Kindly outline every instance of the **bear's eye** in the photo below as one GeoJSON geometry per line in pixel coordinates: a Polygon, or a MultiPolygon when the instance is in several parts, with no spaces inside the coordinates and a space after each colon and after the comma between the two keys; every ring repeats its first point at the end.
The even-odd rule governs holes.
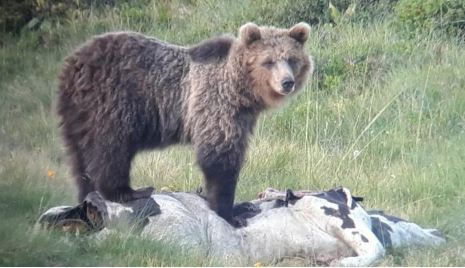
{"type": "Polygon", "coordinates": [[[294,57],[290,57],[287,61],[288,63],[291,67],[295,67],[297,65],[298,61],[298,59],[294,57]]]}
{"type": "Polygon", "coordinates": [[[265,60],[262,64],[263,66],[267,68],[271,68],[274,64],[275,63],[272,59],[269,59],[265,60]]]}

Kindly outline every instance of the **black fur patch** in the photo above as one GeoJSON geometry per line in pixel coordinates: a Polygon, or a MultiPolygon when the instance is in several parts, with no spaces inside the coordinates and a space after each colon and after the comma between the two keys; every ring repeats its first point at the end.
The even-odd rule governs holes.
{"type": "Polygon", "coordinates": [[[285,206],[287,207],[290,202],[293,206],[297,200],[301,199],[301,197],[297,197],[293,192],[291,189],[287,189],[286,193],[286,197],[284,203],[285,206]]]}
{"type": "Polygon", "coordinates": [[[392,247],[391,232],[393,231],[391,227],[378,219],[377,217],[371,217],[372,226],[372,230],[375,235],[385,248],[389,248],[392,247]]]}
{"type": "MultiPolygon", "coordinates": [[[[342,188],[335,188],[337,189],[332,189],[328,191],[322,192],[315,195],[316,196],[323,199],[327,200],[329,202],[334,203],[339,205],[342,204],[346,206],[347,206],[348,202],[348,198],[346,194],[343,190],[342,188]]],[[[363,197],[353,197],[351,196],[353,202],[352,203],[350,209],[354,209],[356,206],[356,201],[363,201],[363,197]]]]}
{"type": "Polygon", "coordinates": [[[351,213],[347,205],[343,205],[339,204],[337,209],[332,208],[324,206],[320,208],[323,209],[325,214],[331,216],[335,217],[340,218],[343,222],[341,226],[343,229],[350,228],[355,228],[355,224],[353,220],[347,216],[351,213]]]}
{"type": "Polygon", "coordinates": [[[239,217],[245,219],[251,218],[257,215],[261,212],[261,209],[256,205],[250,202],[244,202],[236,204],[233,208],[233,217],[239,217]]]}
{"type": "Polygon", "coordinates": [[[400,222],[407,222],[407,221],[398,217],[397,217],[390,215],[385,214],[384,211],[380,210],[371,210],[367,212],[370,215],[379,215],[384,217],[388,220],[395,223],[400,222]]]}
{"type": "Polygon", "coordinates": [[[141,198],[128,202],[124,204],[130,206],[133,210],[133,217],[131,221],[135,228],[134,231],[138,232],[142,231],[143,227],[149,223],[149,217],[161,214],[161,211],[159,206],[154,199],[150,198],[141,198]]]}
{"type": "Polygon", "coordinates": [[[361,235],[361,237],[362,241],[366,243],[366,242],[370,242],[369,241],[364,235],[361,235]]]}
{"type": "Polygon", "coordinates": [[[435,230],[430,232],[432,235],[436,235],[434,236],[440,237],[445,239],[445,237],[443,233],[438,230],[435,230]]]}
{"type": "Polygon", "coordinates": [[[144,219],[148,217],[153,216],[160,214],[161,214],[161,211],[159,206],[154,199],[150,198],[140,198],[142,199],[138,199],[125,203],[124,205],[130,206],[133,210],[136,217],[136,218],[140,219],[144,219]]]}
{"type": "Polygon", "coordinates": [[[217,60],[220,60],[224,58],[228,55],[233,42],[234,42],[234,38],[230,36],[222,36],[207,40],[199,44],[188,49],[188,52],[191,58],[195,62],[205,62],[217,60]]]}
{"type": "Polygon", "coordinates": [[[360,235],[362,241],[366,243],[370,241],[363,235],[359,233],[361,232],[356,231],[352,231],[354,232],[350,232],[354,235],[360,235]]]}
{"type": "Polygon", "coordinates": [[[291,189],[287,189],[286,191],[286,195],[285,200],[278,199],[274,201],[274,204],[272,208],[287,207],[288,207],[289,204],[293,205],[297,202],[296,201],[302,198],[295,195],[291,189]]]}
{"type": "Polygon", "coordinates": [[[274,204],[272,208],[288,207],[287,206],[288,203],[285,203],[287,202],[280,199],[277,199],[274,204]]]}

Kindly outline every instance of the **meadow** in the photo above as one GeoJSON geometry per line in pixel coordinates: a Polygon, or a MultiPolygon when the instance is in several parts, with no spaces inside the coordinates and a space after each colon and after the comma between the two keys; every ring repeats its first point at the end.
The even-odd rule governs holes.
{"type": "MultiPolygon", "coordinates": [[[[306,48],[314,58],[316,65],[315,73],[300,95],[280,109],[268,112],[261,117],[250,145],[237,190],[236,201],[249,200],[266,187],[319,190],[340,186],[348,187],[354,195],[365,197],[364,207],[381,209],[427,227],[441,229],[447,238],[447,243],[439,248],[415,248],[388,252],[380,266],[463,266],[465,262],[465,47],[463,39],[434,33],[406,33],[393,26],[391,13],[359,14],[357,9],[354,17],[343,23],[322,23],[314,25],[306,48]]],[[[76,193],[61,138],[55,109],[58,74],[64,58],[75,48],[93,35],[109,31],[133,30],[176,44],[189,45],[222,33],[236,33],[240,26],[248,21],[288,28],[295,20],[277,20],[291,1],[146,1],[122,2],[115,7],[86,11],[76,10],[63,22],[46,22],[37,31],[23,31],[16,35],[2,34],[0,46],[0,266],[196,266],[227,265],[216,260],[186,254],[175,248],[144,240],[131,234],[116,236],[102,243],[96,243],[85,238],[64,237],[59,234],[44,232],[32,235],[34,222],[49,207],[75,203],[76,193]]],[[[203,182],[190,147],[177,146],[161,151],[145,152],[138,155],[131,171],[133,186],[138,187],[151,185],[158,189],[165,187],[178,191],[194,191],[203,182]]],[[[296,260],[292,265],[309,263],[296,260]]]]}

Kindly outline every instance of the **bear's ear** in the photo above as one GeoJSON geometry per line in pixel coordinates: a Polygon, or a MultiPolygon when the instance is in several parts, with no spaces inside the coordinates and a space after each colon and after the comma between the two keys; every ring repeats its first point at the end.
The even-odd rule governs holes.
{"type": "Polygon", "coordinates": [[[196,62],[207,62],[211,60],[220,60],[226,57],[229,53],[229,51],[234,41],[234,37],[228,36],[222,36],[220,37],[212,38],[188,49],[188,52],[192,60],[196,62]]]}
{"type": "Polygon", "coordinates": [[[241,27],[239,31],[239,38],[244,44],[249,45],[255,41],[261,39],[261,35],[259,27],[255,24],[250,22],[248,23],[247,23],[242,26],[241,27]]]}
{"type": "Polygon", "coordinates": [[[304,44],[307,40],[308,39],[311,28],[307,23],[301,22],[293,26],[289,31],[289,35],[297,41],[302,44],[304,44]]]}

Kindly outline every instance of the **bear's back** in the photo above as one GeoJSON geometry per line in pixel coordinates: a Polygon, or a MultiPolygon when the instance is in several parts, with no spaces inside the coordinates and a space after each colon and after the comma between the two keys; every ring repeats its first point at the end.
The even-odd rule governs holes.
{"type": "Polygon", "coordinates": [[[70,133],[78,131],[87,133],[94,138],[102,133],[93,133],[96,126],[110,129],[115,127],[124,128],[124,132],[136,137],[139,143],[136,147],[149,147],[171,144],[179,139],[179,131],[182,120],[180,112],[181,108],[180,100],[185,97],[181,85],[184,77],[189,67],[188,56],[185,48],[165,43],[154,38],[131,32],[115,32],[97,36],[79,48],[70,56],[66,60],[60,76],[58,110],[62,118],[63,126],[70,133]]]}

